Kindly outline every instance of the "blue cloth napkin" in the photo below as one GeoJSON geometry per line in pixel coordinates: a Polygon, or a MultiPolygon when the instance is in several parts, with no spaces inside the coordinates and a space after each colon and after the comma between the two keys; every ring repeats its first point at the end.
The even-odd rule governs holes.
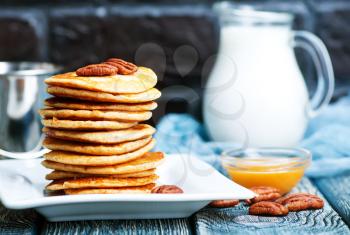
{"type": "MultiPolygon", "coordinates": [[[[309,149],[313,155],[313,161],[311,166],[306,173],[309,177],[319,177],[330,176],[348,171],[350,171],[350,94],[334,104],[329,106],[322,111],[319,116],[311,120],[305,135],[304,139],[299,146],[309,149]]],[[[196,154],[209,163],[221,171],[222,171],[219,161],[219,155],[225,149],[234,147],[234,143],[211,142],[208,137],[202,124],[189,115],[185,114],[168,114],[162,118],[157,127],[158,130],[155,136],[157,140],[157,145],[156,150],[168,153],[175,153],[196,154]]]]}

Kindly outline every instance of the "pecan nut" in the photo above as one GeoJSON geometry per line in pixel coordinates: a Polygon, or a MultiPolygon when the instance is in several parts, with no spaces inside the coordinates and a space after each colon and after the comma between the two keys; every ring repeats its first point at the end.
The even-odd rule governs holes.
{"type": "Polygon", "coordinates": [[[233,207],[239,204],[239,200],[216,200],[212,201],[209,205],[209,206],[214,207],[220,208],[233,207]]]}
{"type": "Polygon", "coordinates": [[[262,202],[258,202],[250,206],[249,210],[249,214],[252,215],[257,215],[276,216],[283,216],[288,214],[289,210],[284,206],[280,204],[275,202],[261,201],[262,202]]]}
{"type": "Polygon", "coordinates": [[[250,204],[255,203],[262,201],[274,201],[282,196],[279,190],[273,187],[265,186],[256,186],[249,189],[251,190],[257,194],[258,194],[258,196],[251,199],[246,200],[246,203],[250,204]]]}
{"type": "Polygon", "coordinates": [[[279,199],[275,201],[283,205],[289,209],[289,211],[299,211],[311,209],[319,209],[323,208],[324,204],[323,200],[317,196],[312,194],[306,193],[294,193],[279,199]]]}
{"type": "Polygon", "coordinates": [[[106,64],[93,64],[80,68],[76,70],[76,74],[79,76],[109,76],[117,74],[118,70],[116,67],[106,64]]]}
{"type": "Polygon", "coordinates": [[[156,187],[151,190],[151,193],[162,194],[179,194],[183,193],[183,190],[180,188],[174,185],[164,185],[156,187]]]}
{"type": "Polygon", "coordinates": [[[133,73],[137,71],[137,67],[135,64],[125,61],[121,59],[114,58],[110,58],[105,62],[104,63],[115,67],[118,69],[118,73],[124,75],[128,75],[133,73]]]}

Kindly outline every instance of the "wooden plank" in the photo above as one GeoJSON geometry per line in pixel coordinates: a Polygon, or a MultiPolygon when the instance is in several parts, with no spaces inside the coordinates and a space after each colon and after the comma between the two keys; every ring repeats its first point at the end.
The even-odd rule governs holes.
{"type": "Polygon", "coordinates": [[[34,210],[10,210],[6,209],[3,205],[0,204],[0,234],[37,234],[39,228],[38,227],[39,216],[38,215],[34,210]]]}
{"type": "Polygon", "coordinates": [[[169,235],[174,234],[191,234],[191,228],[188,219],[165,219],[163,220],[121,220],[99,221],[90,221],[68,222],[46,222],[43,227],[41,231],[44,234],[63,234],[67,235],[74,234],[142,234],[165,234],[169,235]]]}
{"type": "MultiPolygon", "coordinates": [[[[326,201],[325,207],[320,210],[313,211],[291,212],[287,217],[276,217],[254,216],[248,215],[247,212],[248,207],[241,203],[239,206],[232,208],[217,209],[213,208],[205,208],[199,212],[194,216],[195,230],[198,234],[243,234],[247,235],[252,234],[264,234],[268,235],[273,234],[325,234],[350,234],[350,230],[337,213],[336,213],[326,201]]],[[[308,192],[322,196],[320,193],[307,178],[304,178],[294,190],[295,191],[308,192]]]]}
{"type": "Polygon", "coordinates": [[[321,192],[322,192],[329,202],[333,207],[339,214],[348,225],[350,225],[350,173],[346,173],[338,176],[332,177],[322,178],[314,180],[314,182],[318,187],[321,192]]]}

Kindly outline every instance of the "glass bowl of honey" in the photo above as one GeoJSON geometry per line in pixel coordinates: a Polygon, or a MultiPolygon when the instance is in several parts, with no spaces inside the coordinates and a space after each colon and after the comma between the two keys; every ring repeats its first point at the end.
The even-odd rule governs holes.
{"type": "Polygon", "coordinates": [[[300,148],[248,148],[244,149],[236,149],[223,152],[221,158],[221,162],[231,179],[235,182],[243,186],[248,188],[256,186],[269,186],[274,187],[280,190],[282,194],[288,193],[300,180],[303,176],[306,169],[311,163],[312,155],[308,150],[300,148]]]}

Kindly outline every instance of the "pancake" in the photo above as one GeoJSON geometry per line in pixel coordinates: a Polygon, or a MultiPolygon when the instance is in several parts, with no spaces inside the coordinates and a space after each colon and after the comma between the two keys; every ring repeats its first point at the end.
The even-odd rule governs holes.
{"type": "Polygon", "coordinates": [[[62,120],[55,118],[51,118],[53,119],[43,119],[41,120],[42,124],[46,127],[57,128],[73,130],[116,130],[129,128],[136,125],[138,123],[134,122],[130,122],[110,121],[91,121],[85,120],[87,121],[69,120],[62,120]]]}
{"type": "Polygon", "coordinates": [[[135,73],[128,75],[122,75],[118,74],[110,76],[97,76],[95,77],[79,76],[74,72],[70,72],[53,76],[45,80],[46,84],[55,86],[68,87],[86,90],[106,92],[109,93],[138,93],[143,92],[155,86],[157,82],[157,76],[151,69],[143,67],[139,67],[135,73]]]}
{"type": "Polygon", "coordinates": [[[122,154],[134,151],[144,146],[151,141],[151,137],[147,137],[142,139],[126,142],[115,144],[110,144],[106,145],[102,144],[94,144],[75,142],[64,140],[57,139],[49,137],[46,137],[43,142],[43,146],[51,150],[58,150],[79,153],[94,155],[113,155],[122,154]]]}
{"type": "Polygon", "coordinates": [[[153,102],[153,101],[142,103],[129,104],[107,103],[102,103],[85,101],[81,101],[72,99],[65,98],[61,98],[53,97],[55,98],[50,98],[45,100],[44,104],[49,107],[76,110],[97,110],[128,111],[132,112],[149,111],[153,110],[157,107],[157,103],[153,102]]]}
{"type": "Polygon", "coordinates": [[[50,190],[52,191],[68,189],[83,188],[107,188],[120,187],[141,186],[156,182],[155,181],[159,178],[157,175],[151,175],[151,176],[135,178],[125,178],[103,177],[89,177],[77,179],[57,180],[53,181],[53,182],[46,186],[46,190],[50,190]]]}
{"type": "Polygon", "coordinates": [[[119,143],[123,142],[136,140],[148,137],[155,133],[155,128],[149,125],[145,124],[139,124],[128,129],[123,130],[107,131],[93,131],[91,132],[77,131],[61,130],[52,128],[48,128],[44,127],[43,130],[44,133],[49,136],[52,137],[65,140],[70,140],[87,143],[91,143],[112,144],[119,143]]]}
{"type": "Polygon", "coordinates": [[[139,103],[153,101],[161,96],[161,92],[154,88],[152,88],[141,93],[123,94],[114,94],[102,92],[91,91],[69,88],[54,86],[50,86],[47,88],[47,92],[52,95],[60,97],[65,97],[72,98],[80,100],[85,100],[97,102],[105,102],[128,103],[139,103]]]}
{"type": "Polygon", "coordinates": [[[137,122],[149,120],[152,116],[152,113],[148,111],[131,112],[129,111],[111,111],[89,110],[77,110],[63,109],[47,108],[45,109],[39,109],[39,113],[43,119],[49,119],[55,117],[58,119],[77,120],[106,120],[130,122],[137,122]]]}
{"type": "Polygon", "coordinates": [[[81,166],[65,164],[55,162],[46,160],[42,161],[42,165],[47,168],[56,170],[74,172],[78,173],[91,174],[101,174],[105,175],[116,174],[123,174],[130,173],[139,172],[155,168],[160,165],[164,157],[163,152],[148,152],[143,156],[135,160],[120,164],[109,166],[81,166]]]}
{"type": "Polygon", "coordinates": [[[69,195],[91,194],[127,194],[146,193],[150,193],[152,189],[157,185],[153,183],[148,185],[131,187],[112,188],[108,188],[88,189],[68,189],[64,190],[65,193],[69,195]]]}
{"type": "Polygon", "coordinates": [[[151,139],[153,140],[143,147],[142,147],[137,150],[123,154],[118,155],[106,156],[96,156],[77,154],[69,152],[61,151],[52,151],[44,155],[44,159],[55,162],[73,165],[86,166],[101,166],[114,165],[130,161],[141,157],[155,146],[155,139],[151,139]]]}
{"type": "MultiPolygon", "coordinates": [[[[95,175],[78,173],[71,172],[59,171],[55,170],[50,173],[46,175],[46,179],[49,180],[58,180],[62,179],[79,178],[90,177],[95,175]]],[[[137,177],[144,177],[149,176],[155,174],[155,169],[151,169],[145,171],[133,173],[124,174],[112,175],[98,175],[101,176],[111,176],[117,178],[137,177]]]]}

